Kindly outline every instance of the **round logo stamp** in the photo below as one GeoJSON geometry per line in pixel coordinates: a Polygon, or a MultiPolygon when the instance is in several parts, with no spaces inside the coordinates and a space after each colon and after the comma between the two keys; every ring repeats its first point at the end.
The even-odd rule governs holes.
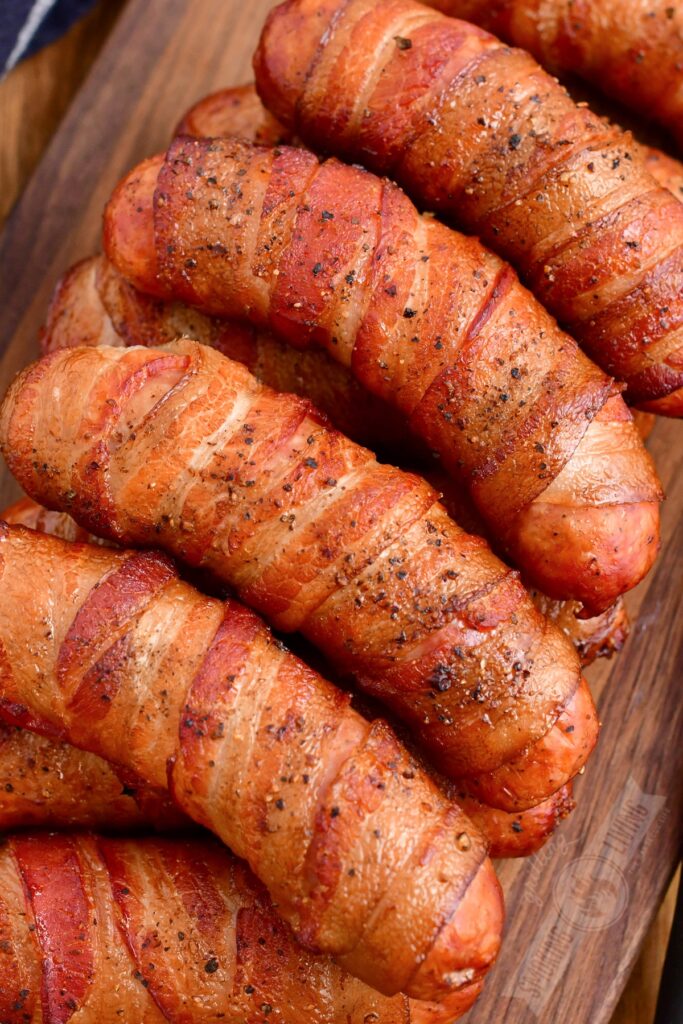
{"type": "Polygon", "coordinates": [[[624,874],[618,866],[604,857],[587,855],[572,860],[563,866],[558,873],[553,888],[553,901],[560,917],[574,928],[583,931],[599,931],[609,927],[619,920],[628,905],[629,890],[624,874]]]}

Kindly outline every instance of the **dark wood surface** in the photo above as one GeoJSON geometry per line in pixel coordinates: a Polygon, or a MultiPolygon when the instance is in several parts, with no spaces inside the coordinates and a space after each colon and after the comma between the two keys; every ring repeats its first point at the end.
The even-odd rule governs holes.
{"type": "Polygon", "coordinates": [[[0,223],[5,219],[21,192],[30,174],[39,162],[47,143],[59,125],[78,87],[85,77],[123,6],[125,0],[99,0],[92,10],[55,43],[41,50],[15,67],[0,83],[0,122],[2,129],[0,140],[0,223]]]}
{"type": "MultiPolygon", "coordinates": [[[[604,723],[600,746],[578,788],[579,808],[547,849],[531,861],[501,866],[509,913],[505,947],[481,1001],[467,1019],[472,1024],[531,1024],[534,1020],[564,1024],[607,1024],[680,854],[683,791],[683,704],[679,693],[683,669],[683,616],[680,565],[683,552],[683,483],[679,471],[683,456],[683,425],[660,421],[651,443],[668,495],[664,513],[664,551],[650,577],[628,601],[639,622],[622,656],[589,672],[604,723]]],[[[67,264],[98,249],[100,213],[107,195],[121,174],[140,157],[163,148],[180,113],[203,92],[250,78],[250,54],[269,0],[130,0],[110,38],[8,223],[0,243],[0,389],[36,352],[36,335],[53,285],[67,264]]],[[[4,503],[17,492],[4,467],[0,469],[0,502],[4,503]]]]}

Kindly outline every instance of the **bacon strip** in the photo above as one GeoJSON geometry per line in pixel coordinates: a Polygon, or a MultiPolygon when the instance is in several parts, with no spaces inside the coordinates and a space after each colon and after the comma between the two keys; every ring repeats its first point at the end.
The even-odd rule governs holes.
{"type": "Polygon", "coordinates": [[[218,1019],[230,1024],[267,1020],[279,1024],[363,1024],[373,1019],[386,1024],[447,1024],[460,1016],[475,1000],[482,982],[473,980],[442,1004],[416,1002],[401,995],[385,997],[343,971],[330,960],[304,951],[276,912],[268,896],[246,867],[218,844],[208,840],[122,839],[38,834],[5,839],[0,850],[0,1014],[6,1023],[94,1024],[117,1019],[137,1024],[211,1024],[218,1019]]]}
{"type": "MultiPolygon", "coordinates": [[[[128,770],[148,786],[171,790],[180,809],[221,836],[267,886],[284,917],[310,949],[334,954],[341,966],[389,995],[401,990],[417,998],[447,999],[467,982],[480,979],[496,957],[502,924],[501,894],[483,840],[461,810],[430,781],[383,722],[370,724],[349,707],[349,698],[289,654],[253,614],[237,604],[204,597],[173,574],[161,588],[149,589],[145,601],[130,599],[130,571],[141,557],[138,553],[71,544],[19,527],[0,524],[0,643],[8,668],[0,686],[5,720],[24,709],[61,731],[65,739],[128,770]],[[92,669],[125,636],[127,657],[116,661],[117,685],[98,718],[79,714],[84,680],[98,693],[92,669]],[[104,590],[120,616],[110,639],[99,631],[99,608],[104,590]],[[318,861],[315,850],[325,820],[334,820],[334,833],[326,838],[330,862],[318,861]],[[83,639],[77,663],[69,655],[76,635],[83,639]],[[393,932],[380,910],[390,906],[393,932]],[[66,657],[72,671],[59,676],[66,657]],[[361,794],[373,793],[364,810],[361,794]],[[328,867],[333,861],[339,868],[333,878],[328,867]],[[416,898],[421,885],[430,898],[416,898]]],[[[167,558],[154,555],[166,570],[167,558]]]]}
{"type": "Polygon", "coordinates": [[[510,260],[539,299],[609,374],[627,383],[629,399],[670,415],[683,415],[683,207],[666,189],[658,188],[642,162],[632,152],[630,138],[572,99],[526,52],[509,48],[476,26],[446,17],[409,0],[287,0],[270,14],[255,59],[257,85],[262,99],[279,120],[310,144],[393,177],[424,208],[439,211],[510,260]]]}
{"type": "Polygon", "coordinates": [[[449,15],[477,23],[513,44],[529,51],[551,72],[581,77],[603,92],[671,130],[679,144],[683,144],[683,87],[679,76],[683,61],[683,12],[675,5],[639,0],[618,3],[606,0],[523,0],[428,0],[428,4],[449,15]]]}
{"type": "Polygon", "coordinates": [[[213,315],[243,317],[274,330],[296,347],[322,346],[375,395],[394,405],[470,494],[492,534],[533,584],[553,597],[581,600],[592,614],[603,610],[645,575],[657,548],[659,484],[625,407],[612,386],[522,288],[511,270],[476,243],[419,214],[398,189],[359,169],[331,161],[319,165],[313,155],[297,149],[262,150],[237,141],[179,139],[173,144],[165,162],[156,161],[157,198],[152,209],[152,165],[132,172],[111,199],[105,219],[105,247],[119,270],[140,288],[190,303],[213,315]]]}
{"type": "Polygon", "coordinates": [[[0,413],[0,439],[9,464],[30,495],[74,515],[82,525],[118,540],[143,546],[159,545],[233,586],[240,596],[280,629],[302,631],[334,664],[405,719],[435,765],[451,777],[479,777],[514,761],[517,784],[500,790],[495,800],[503,809],[518,810],[538,804],[579,771],[595,741],[598,723],[575,654],[563,635],[537,612],[514,573],[494,557],[482,539],[465,534],[436,502],[436,493],[421,479],[376,462],[369,453],[326,427],[315,412],[298,398],[275,394],[217,352],[186,340],[158,349],[74,349],[55,352],[17,378],[0,413]],[[538,743],[555,768],[551,788],[533,771],[526,789],[521,763],[536,764],[538,743]],[[572,718],[572,744],[555,724],[564,713],[572,718]],[[43,394],[50,392],[49,417],[43,394]]]}
{"type": "Polygon", "coordinates": [[[94,979],[95,965],[91,903],[84,886],[80,864],[71,839],[55,836],[48,845],[25,838],[16,840],[12,850],[28,896],[43,961],[41,997],[43,1019],[58,1024],[66,1024],[82,1002],[94,979]]]}

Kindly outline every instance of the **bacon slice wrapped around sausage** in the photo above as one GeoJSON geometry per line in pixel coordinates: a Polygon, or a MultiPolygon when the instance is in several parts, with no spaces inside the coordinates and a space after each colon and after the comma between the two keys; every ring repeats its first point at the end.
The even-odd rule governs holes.
{"type": "Polygon", "coordinates": [[[306,401],[266,389],[241,365],[187,339],[155,349],[80,348],[56,351],[18,376],[0,411],[0,445],[17,479],[34,499],[67,512],[92,532],[126,543],[160,546],[233,586],[244,600],[284,631],[301,630],[334,664],[405,719],[435,765],[451,778],[466,778],[485,802],[512,811],[536,805],[562,786],[583,766],[597,735],[595,711],[572,645],[534,607],[517,575],[495,557],[482,539],[466,534],[446,514],[433,490],[420,478],[375,461],[371,453],[331,430],[306,401]]]}
{"type": "Polygon", "coordinates": [[[296,393],[308,398],[349,437],[383,453],[417,461],[428,461],[428,451],[409,430],[403,417],[387,403],[366,391],[347,370],[318,348],[300,352],[269,333],[232,320],[207,316],[184,303],[156,299],[135,289],[102,254],[81,261],[66,272],[56,287],[41,336],[42,352],[81,345],[159,345],[184,335],[216,348],[230,358],[244,363],[256,377],[275,390],[296,393]]]}
{"type": "Polygon", "coordinates": [[[452,19],[410,0],[287,0],[270,14],[255,59],[257,86],[266,105],[286,127],[314,146],[391,176],[424,208],[439,212],[478,236],[516,267],[532,291],[607,372],[627,384],[629,400],[670,415],[683,415],[683,207],[665,189],[657,187],[642,161],[634,157],[629,136],[572,100],[565,90],[524,51],[510,48],[475,25],[452,19]]]}
{"type": "MultiPolygon", "coordinates": [[[[154,346],[174,340],[178,335],[189,335],[244,363],[258,379],[280,391],[293,392],[309,398],[346,435],[386,455],[398,449],[402,465],[407,458],[412,466],[431,471],[435,459],[422,450],[399,417],[389,407],[360,388],[348,370],[331,360],[323,350],[313,349],[303,354],[268,335],[247,330],[235,323],[206,317],[181,303],[167,303],[142,294],[131,286],[102,255],[79,262],[66,273],[55,290],[41,339],[44,352],[87,344],[146,345],[154,346]]],[[[532,589],[531,596],[542,612],[558,624],[577,647],[583,665],[620,649],[629,631],[628,618],[622,599],[596,617],[582,618],[580,603],[555,601],[532,589]]],[[[448,475],[432,473],[431,480],[441,493],[449,515],[470,532],[485,533],[484,525],[464,491],[448,475]]],[[[19,510],[13,510],[11,521],[51,532],[51,516],[64,519],[64,530],[56,533],[66,539],[79,539],[76,524],[66,514],[50,513],[30,501],[19,510]]],[[[640,413],[635,418],[641,435],[650,425],[652,414],[640,413]]]]}
{"type": "Polygon", "coordinates": [[[115,839],[84,835],[35,834],[5,838],[0,849],[0,1019],[9,1024],[104,1024],[122,1021],[132,1024],[240,1024],[265,1020],[278,1024],[448,1024],[470,1007],[482,985],[476,980],[440,1004],[383,996],[327,960],[303,949],[280,918],[266,892],[244,864],[211,839],[115,839]]]}
{"type": "Polygon", "coordinates": [[[496,956],[502,925],[502,898],[483,840],[461,810],[419,768],[383,722],[368,722],[349,707],[349,698],[286,651],[254,614],[238,604],[205,597],[182,581],[166,556],[69,543],[20,527],[0,524],[0,706],[5,719],[98,754],[158,790],[170,789],[180,810],[218,834],[267,886],[282,915],[308,949],[334,954],[340,965],[387,995],[402,991],[417,998],[442,999],[483,976],[496,956]]]}
{"type": "Polygon", "coordinates": [[[331,161],[322,164],[301,149],[266,150],[233,140],[180,139],[173,143],[166,160],[151,159],[131,173],[114,194],[105,217],[105,247],[118,269],[142,291],[187,302],[212,315],[243,317],[270,328],[297,347],[322,346],[374,394],[395,406],[471,495],[491,533],[532,584],[553,598],[581,600],[590,615],[604,610],[645,575],[657,551],[659,483],[628,412],[609,379],[592,365],[518,282],[512,270],[480,246],[431,219],[421,217],[399,189],[362,170],[331,161]]]}
{"type": "MultiPolygon", "coordinates": [[[[112,767],[97,757],[76,748],[18,728],[0,727],[0,831],[31,825],[77,826],[121,830],[141,827],[145,823],[159,829],[186,828],[190,822],[180,820],[178,811],[159,800],[159,795],[137,784],[121,787],[121,780],[112,767]]],[[[535,807],[512,813],[499,810],[458,792],[457,785],[439,777],[438,782],[446,794],[460,804],[485,838],[491,858],[525,857],[537,851],[550,837],[558,825],[573,809],[571,782],[535,807]]],[[[22,525],[65,539],[100,543],[99,539],[83,531],[68,514],[48,511],[30,499],[22,499],[0,513],[0,518],[12,525],[22,525]]]]}
{"type": "Polygon", "coordinates": [[[96,756],[24,729],[0,723],[0,833],[33,826],[38,827],[70,828],[77,827],[133,832],[151,824],[134,798],[135,789],[126,787],[108,764],[96,756]]]}
{"type": "Polygon", "coordinates": [[[630,0],[620,3],[613,0],[454,0],[427,0],[428,5],[452,16],[473,22],[498,35],[506,41],[529,51],[550,71],[562,75],[580,76],[597,89],[669,129],[683,147],[683,86],[680,79],[683,62],[683,9],[664,0],[630,0]]]}

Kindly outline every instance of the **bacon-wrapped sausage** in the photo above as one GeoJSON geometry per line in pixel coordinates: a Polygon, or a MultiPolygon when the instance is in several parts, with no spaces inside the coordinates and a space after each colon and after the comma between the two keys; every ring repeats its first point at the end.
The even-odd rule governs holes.
{"type": "MultiPolygon", "coordinates": [[[[112,768],[96,756],[21,729],[0,726],[0,831],[27,825],[51,824],[56,827],[75,826],[121,829],[139,827],[145,822],[164,829],[188,826],[155,794],[138,785],[121,787],[120,780],[112,768]]],[[[440,777],[438,782],[447,794],[462,806],[484,837],[492,858],[528,856],[539,849],[573,808],[571,782],[534,808],[514,813],[501,811],[458,792],[457,786],[440,777]]],[[[22,525],[65,539],[101,541],[84,531],[65,513],[50,512],[29,499],[22,499],[0,513],[0,518],[9,524],[22,525]]]]}
{"type": "Polygon", "coordinates": [[[442,1004],[416,1002],[403,996],[385,997],[341,970],[330,960],[304,951],[278,916],[269,897],[244,864],[211,840],[107,839],[86,835],[38,834],[6,838],[0,849],[0,1019],[9,1024],[105,1024],[120,1021],[130,1024],[243,1024],[247,1021],[293,1024],[451,1024],[470,1006],[482,985],[476,980],[442,1004]]]}
{"type": "Polygon", "coordinates": [[[265,103],[283,123],[310,144],[392,176],[422,206],[442,213],[478,236],[515,265],[532,291],[607,372],[627,383],[630,401],[672,415],[683,415],[683,207],[666,189],[658,188],[641,160],[634,158],[629,137],[574,101],[527,53],[510,48],[476,26],[448,17],[408,0],[288,0],[270,14],[255,59],[257,86],[265,103]]]}
{"type": "Polygon", "coordinates": [[[451,15],[478,24],[513,44],[529,51],[551,72],[581,77],[603,92],[669,129],[683,147],[683,86],[680,79],[683,62],[683,10],[667,0],[578,0],[453,0],[427,0],[428,5],[451,15]]]}
{"type": "Polygon", "coordinates": [[[483,840],[458,806],[446,798],[418,767],[383,722],[368,722],[349,707],[349,698],[287,652],[255,615],[236,603],[206,598],[182,581],[165,556],[69,543],[20,527],[0,524],[0,705],[4,718],[98,754],[160,791],[170,787],[179,809],[214,831],[251,865],[306,948],[334,954],[342,967],[388,994],[401,991],[420,999],[443,998],[484,974],[496,956],[502,923],[501,895],[483,840]]]}
{"type": "MultiPolygon", "coordinates": [[[[234,136],[261,145],[269,146],[296,145],[296,137],[264,107],[253,84],[246,84],[241,86],[224,88],[202,98],[188,110],[178,125],[175,134],[202,137],[234,136]]],[[[683,166],[680,161],[659,149],[633,140],[632,144],[634,152],[647,163],[648,170],[654,179],[679,199],[683,199],[683,166]]],[[[428,5],[437,7],[437,2],[428,5]]]]}
{"type": "Polygon", "coordinates": [[[105,245],[118,269],[142,290],[186,301],[213,315],[246,316],[299,346],[321,345],[372,392],[397,407],[428,446],[439,452],[447,469],[468,489],[492,534],[534,585],[553,598],[581,600],[594,615],[610,605],[646,573],[657,552],[659,484],[628,412],[609,379],[593,366],[517,281],[512,271],[479,245],[418,214],[400,190],[366,172],[331,161],[322,164],[301,149],[265,150],[232,140],[179,139],[172,146],[166,161],[150,159],[123,182],[110,202],[105,219],[105,245]]]}
{"type": "Polygon", "coordinates": [[[301,630],[330,660],[407,721],[435,764],[451,777],[473,779],[489,793],[484,801],[512,811],[538,804],[579,771],[596,739],[595,712],[574,651],[564,636],[537,612],[514,572],[493,556],[484,541],[463,532],[436,502],[436,494],[422,479],[375,461],[371,454],[329,428],[309,404],[294,396],[272,393],[237,363],[187,339],[156,349],[79,348],[56,351],[18,376],[0,411],[0,443],[12,470],[31,497],[70,513],[92,532],[132,544],[158,544],[236,588],[241,597],[285,631],[301,630]]]}
{"type": "MultiPolygon", "coordinates": [[[[110,764],[97,756],[73,746],[15,726],[7,726],[0,722],[0,833],[33,827],[61,829],[92,828],[106,832],[131,833],[151,829],[173,833],[194,831],[194,824],[158,793],[140,784],[125,783],[110,764]]],[[[572,810],[571,783],[536,807],[517,813],[503,812],[460,793],[452,786],[453,797],[484,836],[492,858],[526,857],[534,853],[546,843],[558,825],[572,810]]]]}

